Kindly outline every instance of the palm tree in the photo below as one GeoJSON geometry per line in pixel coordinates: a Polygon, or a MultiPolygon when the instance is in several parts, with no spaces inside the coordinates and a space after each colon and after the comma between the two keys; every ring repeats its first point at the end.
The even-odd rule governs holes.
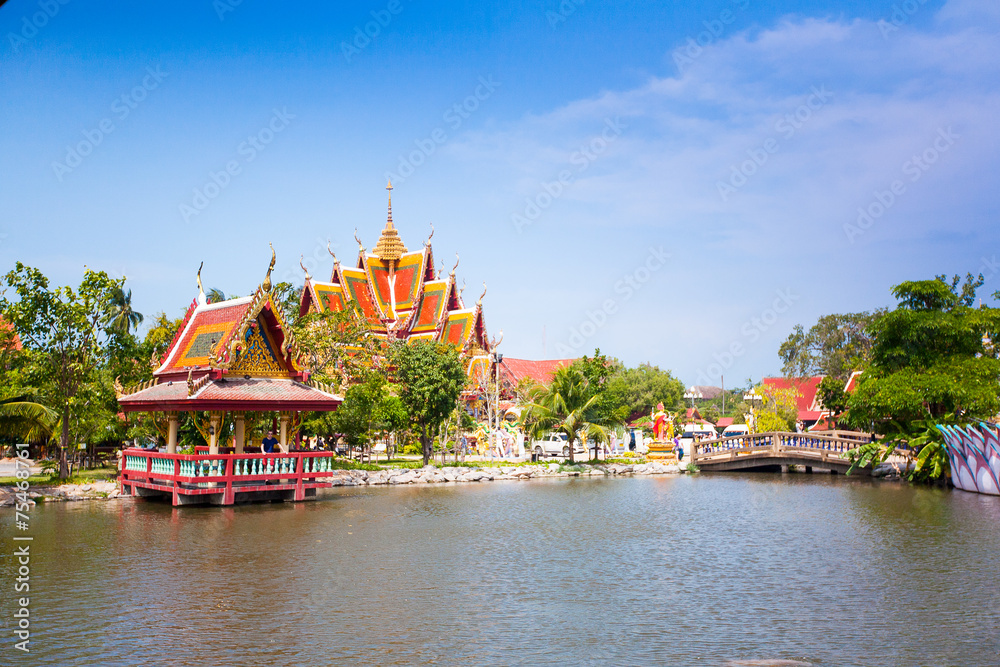
{"type": "Polygon", "coordinates": [[[111,328],[126,334],[135,329],[142,323],[144,316],[133,309],[131,302],[132,294],[131,290],[125,291],[123,286],[119,285],[112,292],[106,311],[107,321],[111,328]]]}
{"type": "Polygon", "coordinates": [[[36,441],[50,437],[58,419],[58,415],[48,407],[30,400],[31,395],[0,395],[0,436],[21,441],[36,441]]]}
{"type": "Polygon", "coordinates": [[[225,295],[223,291],[217,288],[211,288],[206,295],[208,303],[220,303],[227,300],[225,295]]]}
{"type": "Polygon", "coordinates": [[[580,370],[572,366],[559,368],[554,374],[552,382],[547,386],[536,385],[529,392],[530,401],[522,413],[522,426],[531,438],[539,438],[552,431],[562,433],[567,437],[570,463],[574,463],[574,443],[583,436],[596,442],[606,442],[608,437],[604,426],[590,421],[588,413],[597,401],[597,395],[593,393],[586,378],[580,370]]]}

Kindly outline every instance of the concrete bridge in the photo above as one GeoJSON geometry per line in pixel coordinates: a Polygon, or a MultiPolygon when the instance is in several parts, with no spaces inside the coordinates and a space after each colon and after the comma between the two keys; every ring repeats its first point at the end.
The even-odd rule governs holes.
{"type": "MultiPolygon", "coordinates": [[[[691,461],[703,471],[781,471],[791,465],[804,466],[809,473],[815,468],[839,474],[846,473],[852,464],[846,452],[872,440],[868,434],[843,431],[833,431],[821,434],[782,432],[769,432],[699,441],[693,445],[691,461]]],[[[870,474],[868,470],[858,469],[859,474],[870,474]]]]}

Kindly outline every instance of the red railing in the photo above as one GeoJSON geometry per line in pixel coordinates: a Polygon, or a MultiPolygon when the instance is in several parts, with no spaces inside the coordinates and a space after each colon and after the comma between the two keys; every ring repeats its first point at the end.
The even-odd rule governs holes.
{"type": "Polygon", "coordinates": [[[123,490],[127,487],[139,487],[169,492],[175,495],[224,494],[223,504],[232,504],[236,493],[264,490],[294,490],[294,500],[304,500],[305,489],[330,486],[330,480],[336,473],[333,463],[334,453],[311,451],[264,454],[170,454],[137,449],[126,449],[123,453],[120,479],[123,490]]]}

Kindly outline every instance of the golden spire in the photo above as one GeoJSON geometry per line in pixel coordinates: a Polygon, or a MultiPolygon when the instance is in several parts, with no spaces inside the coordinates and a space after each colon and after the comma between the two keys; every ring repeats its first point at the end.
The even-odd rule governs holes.
{"type": "Polygon", "coordinates": [[[398,261],[407,250],[402,241],[398,238],[398,233],[393,224],[391,206],[391,196],[392,186],[390,180],[386,188],[389,191],[387,223],[374,249],[374,254],[378,256],[380,260],[391,262],[398,261]]]}
{"type": "Polygon", "coordinates": [[[271,274],[275,265],[276,258],[274,249],[272,244],[269,243],[272,251],[272,257],[264,280],[261,287],[262,287],[264,292],[270,292],[272,288],[271,278],[271,274]]]}

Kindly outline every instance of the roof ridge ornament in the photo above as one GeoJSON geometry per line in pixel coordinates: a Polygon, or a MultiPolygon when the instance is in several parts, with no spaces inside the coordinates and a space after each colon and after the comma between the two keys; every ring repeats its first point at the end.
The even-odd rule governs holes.
{"type": "Polygon", "coordinates": [[[430,226],[431,230],[429,235],[424,244],[425,247],[429,247],[430,243],[435,231],[434,227],[433,222],[430,222],[430,226]]]}
{"type": "Polygon", "coordinates": [[[272,288],[271,278],[271,274],[275,265],[276,259],[276,255],[273,246],[273,244],[269,243],[272,253],[272,257],[264,280],[261,286],[265,292],[270,292],[272,288]]]}
{"type": "Polygon", "coordinates": [[[458,266],[460,261],[460,257],[458,252],[456,252],[456,261],[450,273],[450,277],[454,278],[458,266]]]}
{"type": "Polygon", "coordinates": [[[398,261],[407,252],[407,248],[399,238],[398,233],[393,224],[391,206],[391,196],[392,186],[390,180],[386,188],[389,192],[387,222],[373,251],[380,260],[391,263],[398,261]]]}
{"type": "Polygon", "coordinates": [[[206,296],[204,292],[202,283],[201,278],[201,273],[204,263],[203,261],[202,261],[197,272],[196,279],[199,292],[197,299],[198,306],[202,306],[207,304],[206,296]]]}
{"type": "Polygon", "coordinates": [[[360,253],[364,254],[365,252],[365,248],[358,236],[358,232],[357,228],[355,228],[354,233],[354,237],[359,247],[360,253]]]}
{"type": "Polygon", "coordinates": [[[483,292],[477,301],[477,306],[481,308],[482,302],[482,301],[487,292],[487,285],[485,280],[483,283],[483,292]]]}
{"type": "Polygon", "coordinates": [[[304,272],[305,276],[305,280],[310,281],[311,277],[308,270],[304,265],[304,254],[300,254],[300,266],[304,272]]]}

